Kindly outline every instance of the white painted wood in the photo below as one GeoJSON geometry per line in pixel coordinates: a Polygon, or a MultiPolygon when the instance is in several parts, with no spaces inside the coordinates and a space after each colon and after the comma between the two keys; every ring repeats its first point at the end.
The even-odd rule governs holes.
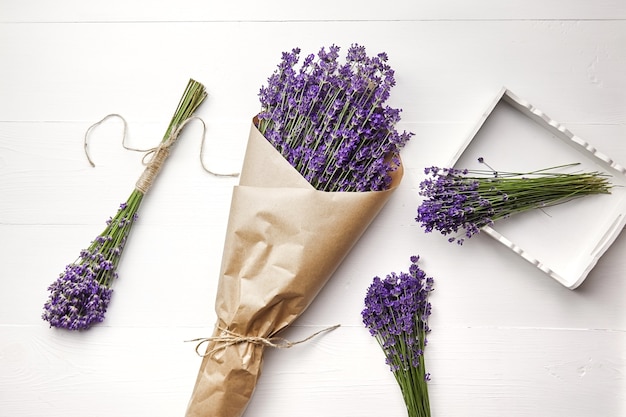
{"type": "Polygon", "coordinates": [[[371,0],[337,2],[330,0],[320,0],[309,6],[297,5],[287,0],[270,0],[261,4],[251,0],[207,3],[201,0],[179,0],[174,8],[168,0],[135,0],[131,2],[115,0],[95,6],[79,0],[64,0],[53,3],[42,3],[35,0],[3,0],[3,12],[0,21],[13,22],[117,22],[121,21],[138,22],[179,22],[259,21],[268,22],[295,21],[362,21],[409,20],[413,21],[432,20],[539,20],[543,19],[568,20],[608,20],[623,19],[626,15],[626,6],[619,0],[597,0],[591,8],[586,0],[561,0],[546,2],[538,0],[511,0],[504,3],[497,0],[479,0],[471,3],[452,0],[444,0],[436,2],[403,0],[395,1],[389,5],[371,0]]]}
{"type": "Polygon", "coordinates": [[[0,307],[0,416],[183,416],[200,361],[187,339],[208,335],[214,323],[213,302],[234,178],[217,179],[204,172],[199,162],[200,124],[189,125],[146,200],[123,259],[106,323],[78,335],[49,329],[40,317],[47,286],[94,236],[129,193],[141,170],[141,155],[121,149],[120,123],[111,120],[92,133],[89,146],[97,168],[89,167],[81,147],[85,129],[108,113],[121,113],[129,121],[129,144],[143,149],[159,141],[188,77],[204,82],[210,95],[198,112],[208,125],[206,163],[217,171],[239,170],[251,118],[258,109],[257,90],[275,67],[281,52],[297,45],[309,53],[323,45],[361,43],[371,52],[387,51],[398,80],[390,105],[403,108],[402,128],[417,133],[402,155],[406,170],[401,186],[312,305],[285,336],[294,340],[337,322],[343,327],[290,350],[268,352],[264,373],[246,416],[404,416],[401,396],[376,344],[359,322],[363,297],[372,277],[405,268],[410,255],[420,254],[423,266],[435,279],[431,342],[427,350],[434,416],[588,416],[623,417],[626,413],[626,304],[626,240],[623,231],[577,290],[568,290],[487,236],[477,236],[460,248],[435,234],[425,235],[414,221],[423,166],[444,163],[452,157],[503,84],[623,165],[626,161],[626,4],[622,1],[485,1],[399,2],[388,8],[377,2],[319,2],[310,8],[283,1],[255,2],[145,1],[125,2],[114,0],[98,5],[77,1],[42,2],[0,0],[0,307]]]}

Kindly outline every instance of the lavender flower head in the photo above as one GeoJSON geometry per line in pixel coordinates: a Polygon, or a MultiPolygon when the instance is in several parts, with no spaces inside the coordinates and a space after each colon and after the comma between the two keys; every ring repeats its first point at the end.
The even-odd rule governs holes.
{"type": "Polygon", "coordinates": [[[387,63],[388,57],[384,52],[369,58],[363,46],[353,44],[348,50],[345,64],[338,61],[340,48],[334,45],[328,48],[321,48],[317,54],[309,54],[298,68],[301,49],[295,48],[290,52],[284,52],[277,69],[269,78],[266,86],[261,87],[259,95],[262,110],[258,115],[258,128],[267,140],[317,189],[327,191],[375,191],[387,189],[391,182],[390,172],[397,168],[400,162],[397,155],[413,134],[396,132],[395,125],[400,119],[400,110],[389,107],[385,104],[395,83],[394,71],[387,63]]]}
{"type": "Polygon", "coordinates": [[[394,375],[402,391],[410,417],[430,416],[427,382],[431,376],[425,371],[424,351],[427,341],[426,336],[429,331],[428,320],[431,313],[431,305],[427,298],[433,289],[433,278],[427,277],[425,273],[418,265],[419,257],[413,255],[408,273],[390,273],[384,280],[376,276],[367,291],[365,299],[365,307],[362,313],[363,323],[381,347],[386,357],[386,361],[394,375]]]}
{"type": "Polygon", "coordinates": [[[48,299],[44,305],[43,320],[48,321],[51,327],[64,328],[70,330],[84,330],[95,324],[103,321],[113,291],[111,287],[117,276],[116,269],[132,226],[137,217],[137,210],[141,201],[142,193],[134,192],[126,203],[121,204],[116,216],[108,221],[106,229],[93,241],[88,248],[81,251],[77,260],[66,266],[65,270],[59,276],[48,288],[50,294],[48,299]]]}
{"type": "MultiPolygon", "coordinates": [[[[469,171],[450,168],[429,167],[425,169],[425,173],[432,176],[421,182],[419,195],[426,197],[417,210],[416,221],[420,222],[427,233],[437,230],[446,235],[453,233],[458,233],[460,229],[465,229],[465,237],[470,237],[479,232],[481,227],[492,224],[495,212],[491,201],[479,194],[479,180],[472,178],[467,179],[463,177],[469,171]]],[[[461,238],[449,237],[450,242],[457,241],[460,245],[465,241],[461,238]]]]}
{"type": "MultiPolygon", "coordinates": [[[[65,270],[60,276],[48,289],[51,294],[44,307],[43,319],[49,322],[51,327],[65,328],[71,330],[79,330],[88,328],[93,324],[103,321],[112,293],[112,289],[99,284],[91,267],[84,265],[89,263],[89,259],[81,257],[78,262],[67,266],[65,270]]],[[[91,255],[85,254],[89,258],[91,255]]]]}

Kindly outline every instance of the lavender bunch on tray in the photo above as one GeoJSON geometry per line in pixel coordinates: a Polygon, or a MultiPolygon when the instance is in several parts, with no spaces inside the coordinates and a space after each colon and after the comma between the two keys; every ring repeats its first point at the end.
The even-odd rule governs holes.
{"type": "Polygon", "coordinates": [[[278,67],[268,80],[267,86],[262,87],[259,94],[262,110],[258,116],[258,129],[266,138],[316,189],[326,191],[378,191],[388,188],[391,181],[389,173],[399,164],[398,153],[413,134],[405,132],[399,133],[394,127],[400,120],[400,110],[385,105],[395,81],[393,69],[387,64],[388,57],[384,52],[370,58],[363,46],[354,44],[348,49],[345,63],[338,62],[340,47],[321,48],[317,55],[309,54],[298,68],[300,49],[296,48],[289,52],[284,52],[278,67]]]}
{"type": "Polygon", "coordinates": [[[112,285],[118,276],[117,268],[143,198],[157,175],[184,125],[207,95],[203,84],[191,79],[186,88],[159,147],[152,149],[153,155],[144,172],[137,182],[127,201],[121,204],[115,216],[107,221],[107,226],[90,244],[86,249],[81,250],[78,258],[67,266],[55,281],[48,287],[49,297],[45,303],[42,319],[49,322],[50,326],[72,330],[83,330],[103,321],[113,292],[112,285]]]}
{"type": "MultiPolygon", "coordinates": [[[[429,167],[424,171],[430,177],[421,182],[419,194],[427,198],[418,206],[416,219],[428,233],[437,230],[444,235],[461,232],[467,239],[479,233],[481,228],[514,214],[538,208],[544,208],[569,201],[575,198],[596,194],[609,194],[612,186],[608,179],[608,175],[598,172],[563,173],[556,170],[569,168],[579,164],[569,164],[525,173],[511,172],[497,172],[493,170],[473,170],[449,168],[429,167]]],[[[465,238],[453,236],[447,240],[463,244],[465,238]]],[[[483,158],[478,158],[479,162],[484,163],[483,158]]]]}
{"type": "Polygon", "coordinates": [[[375,277],[366,294],[365,307],[362,313],[363,322],[383,350],[388,365],[400,387],[407,409],[409,417],[430,417],[430,407],[427,383],[431,375],[426,372],[424,350],[427,343],[426,335],[430,330],[428,326],[428,319],[431,313],[431,305],[427,298],[433,289],[433,278],[427,277],[425,273],[418,265],[419,256],[412,256],[409,272],[391,273],[384,279],[375,277]]]}

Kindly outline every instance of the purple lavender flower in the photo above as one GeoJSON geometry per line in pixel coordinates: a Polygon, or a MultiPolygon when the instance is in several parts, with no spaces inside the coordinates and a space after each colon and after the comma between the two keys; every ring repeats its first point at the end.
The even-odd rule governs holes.
{"type": "Polygon", "coordinates": [[[394,72],[387,63],[388,58],[385,52],[369,58],[363,46],[353,44],[348,50],[345,63],[338,62],[340,48],[334,45],[320,49],[316,55],[308,55],[298,70],[300,48],[295,48],[290,52],[284,52],[277,69],[269,78],[266,86],[261,87],[259,94],[262,109],[258,116],[258,128],[270,143],[317,189],[327,191],[378,191],[388,188],[391,181],[390,173],[398,167],[399,159],[395,157],[413,134],[396,131],[395,126],[400,120],[400,110],[384,105],[395,83],[394,72]]]}
{"type": "MultiPolygon", "coordinates": [[[[473,170],[449,168],[427,167],[424,172],[429,176],[420,184],[420,195],[427,198],[418,206],[416,219],[427,233],[437,229],[443,235],[458,234],[447,239],[462,245],[465,239],[478,234],[482,228],[506,217],[536,208],[543,208],[568,201],[574,198],[592,194],[609,194],[611,186],[604,174],[596,172],[584,173],[565,173],[549,172],[555,169],[573,166],[578,164],[571,164],[525,173],[499,172],[488,166],[489,170],[473,170]]],[[[483,157],[477,160],[486,165],[483,157]]]]}
{"type": "Polygon", "coordinates": [[[70,330],[83,330],[103,321],[113,291],[111,287],[117,276],[116,270],[124,247],[136,217],[143,195],[136,189],[131,195],[127,202],[121,204],[116,216],[108,220],[106,229],[92,242],[88,248],[81,251],[77,260],[66,266],[65,270],[59,276],[48,288],[50,295],[44,306],[42,319],[49,322],[51,327],[64,328],[70,330]]]}
{"type": "Polygon", "coordinates": [[[112,293],[112,289],[98,283],[93,270],[82,263],[86,258],[81,258],[78,264],[70,264],[55,282],[48,288],[51,294],[44,307],[43,319],[49,322],[51,327],[65,328],[71,330],[79,330],[88,328],[93,324],[103,321],[112,293]]]}
{"type": "MultiPolygon", "coordinates": [[[[493,222],[491,217],[494,213],[492,205],[488,199],[484,199],[478,191],[479,183],[475,178],[463,178],[467,171],[447,168],[430,167],[425,169],[425,174],[431,174],[431,178],[422,181],[420,185],[420,195],[428,198],[418,207],[416,221],[421,222],[426,232],[439,231],[444,235],[456,233],[461,229],[465,229],[465,236],[469,237],[478,232],[480,228],[493,222]]],[[[464,240],[452,237],[451,242],[456,240],[460,245],[464,240]]]]}
{"type": "Polygon", "coordinates": [[[427,343],[426,335],[431,330],[428,326],[428,319],[431,313],[431,305],[427,298],[433,289],[433,279],[426,276],[425,272],[418,266],[419,257],[413,255],[408,273],[391,273],[384,279],[375,277],[367,292],[365,299],[365,307],[362,313],[363,323],[381,347],[385,355],[386,361],[400,386],[410,417],[421,417],[430,416],[430,410],[427,384],[431,374],[425,372],[424,350],[427,343]]]}

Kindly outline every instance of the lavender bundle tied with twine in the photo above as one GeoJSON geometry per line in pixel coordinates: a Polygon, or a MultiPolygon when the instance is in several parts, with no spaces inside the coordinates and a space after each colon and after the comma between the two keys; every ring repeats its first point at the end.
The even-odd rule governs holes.
{"type": "MultiPolygon", "coordinates": [[[[86,249],[81,250],[77,259],[68,265],[55,281],[48,287],[49,297],[44,306],[42,319],[49,322],[51,327],[64,328],[70,330],[84,330],[104,320],[106,311],[111,298],[113,283],[118,276],[116,271],[124,248],[126,244],[143,198],[150,188],[170,153],[172,148],[186,124],[195,118],[193,114],[207,96],[204,85],[194,80],[190,79],[161,142],[157,147],[145,151],[144,160],[146,167],[127,200],[121,204],[115,216],[108,220],[106,228],[90,244],[86,249]],[[146,156],[151,156],[147,162],[146,156]]],[[[85,152],[91,165],[95,166],[87,151],[87,136],[90,130],[112,116],[120,117],[124,122],[124,138],[126,134],[126,123],[121,116],[113,114],[106,117],[88,129],[85,136],[85,152]]],[[[129,147],[123,146],[128,149],[140,151],[129,147]]]]}

